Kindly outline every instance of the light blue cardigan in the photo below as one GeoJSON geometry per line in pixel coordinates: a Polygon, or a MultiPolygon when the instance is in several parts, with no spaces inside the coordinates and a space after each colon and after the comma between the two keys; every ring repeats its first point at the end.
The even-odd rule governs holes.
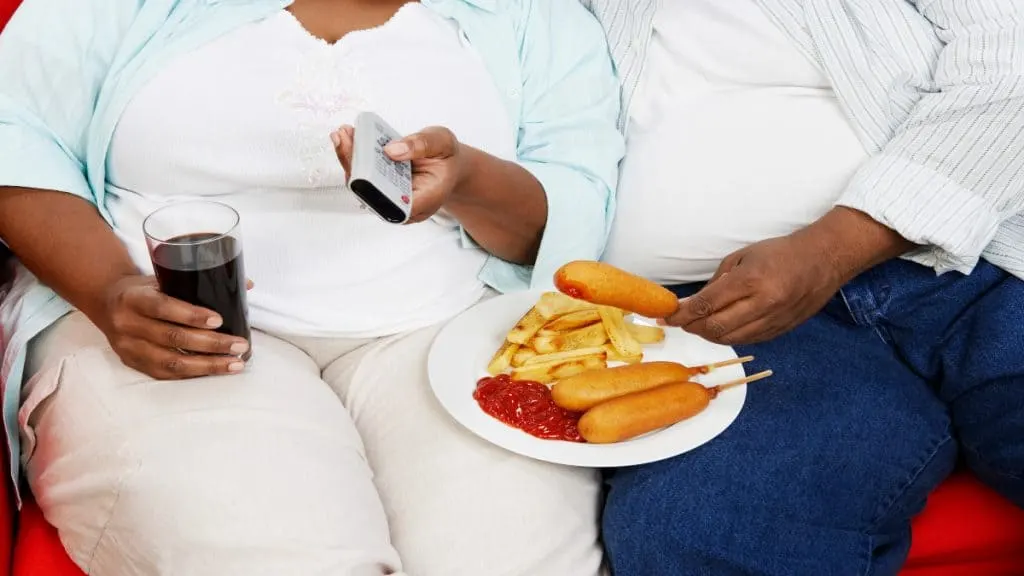
{"type": "MultiPolygon", "coordinates": [[[[111,137],[124,108],[140,87],[173,57],[247,23],[262,19],[288,6],[288,0],[26,0],[0,37],[0,185],[59,190],[88,199],[110,221],[105,205],[105,164],[111,137]]],[[[484,60],[502,94],[518,140],[518,161],[541,181],[547,194],[549,219],[535,267],[517,267],[492,257],[482,272],[482,279],[500,292],[549,285],[554,270],[569,259],[596,259],[604,248],[614,207],[614,188],[624,145],[615,123],[619,112],[619,87],[600,25],[576,0],[422,0],[426,6],[455,21],[484,60]]],[[[3,416],[12,458],[12,476],[19,474],[18,407],[28,341],[70,310],[65,302],[21,269],[11,294],[0,307],[5,351],[0,377],[3,381],[3,416]]]]}

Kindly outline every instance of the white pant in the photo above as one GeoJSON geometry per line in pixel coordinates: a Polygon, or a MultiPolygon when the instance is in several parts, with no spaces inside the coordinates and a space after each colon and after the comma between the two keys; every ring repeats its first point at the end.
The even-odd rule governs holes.
{"type": "Polygon", "coordinates": [[[417,576],[593,576],[600,572],[601,554],[597,539],[600,482],[593,471],[554,466],[519,457],[481,441],[451,420],[432,396],[426,379],[426,355],[437,328],[381,340],[280,339],[254,331],[252,364],[243,374],[182,381],[156,381],[123,365],[95,327],[79,313],[68,316],[35,341],[30,352],[30,379],[22,399],[22,430],[29,483],[47,519],[56,527],[73,560],[88,573],[99,576],[319,576],[373,576],[402,573],[417,576]]]}

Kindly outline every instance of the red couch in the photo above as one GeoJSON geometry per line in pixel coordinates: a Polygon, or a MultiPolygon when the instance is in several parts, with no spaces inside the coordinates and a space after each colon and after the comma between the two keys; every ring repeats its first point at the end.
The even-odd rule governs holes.
{"type": "MultiPolygon", "coordinates": [[[[925,510],[915,521],[913,529],[913,548],[902,576],[1024,576],[1024,511],[1017,509],[965,473],[960,473],[951,478],[933,494],[925,510]]],[[[47,524],[30,498],[19,514],[14,510],[9,484],[0,481],[0,576],[82,576],[81,572],[68,559],[53,528],[47,524]]],[[[4,26],[20,0],[0,0],[0,30],[4,26]]],[[[7,458],[1,453],[3,464],[0,469],[6,479],[7,458]]]]}

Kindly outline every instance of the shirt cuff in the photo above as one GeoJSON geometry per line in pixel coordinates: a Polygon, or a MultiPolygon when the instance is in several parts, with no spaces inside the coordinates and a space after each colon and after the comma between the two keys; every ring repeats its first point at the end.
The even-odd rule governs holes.
{"type": "Polygon", "coordinates": [[[863,212],[882,224],[894,230],[913,243],[923,246],[930,252],[938,274],[954,270],[968,275],[979,261],[982,253],[994,238],[1003,220],[999,211],[977,194],[949,178],[925,166],[901,157],[882,153],[873,157],[859,169],[836,204],[863,212]]]}

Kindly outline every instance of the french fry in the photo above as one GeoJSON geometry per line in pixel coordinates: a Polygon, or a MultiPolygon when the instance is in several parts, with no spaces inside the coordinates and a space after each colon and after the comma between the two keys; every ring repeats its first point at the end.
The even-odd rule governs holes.
{"type": "Polygon", "coordinates": [[[511,365],[514,367],[520,367],[526,364],[533,358],[537,356],[537,352],[531,348],[525,347],[520,347],[515,353],[511,361],[511,365]]]}
{"type": "Polygon", "coordinates": [[[598,310],[602,320],[602,324],[608,335],[610,342],[618,352],[620,356],[628,358],[642,355],[643,352],[642,345],[631,335],[626,326],[623,317],[616,309],[604,306],[599,306],[598,310]]]}
{"type": "Polygon", "coordinates": [[[606,348],[600,346],[595,347],[537,355],[532,357],[524,363],[524,366],[543,364],[550,364],[583,359],[589,357],[603,358],[607,356],[606,348]]]}
{"type": "Polygon", "coordinates": [[[575,312],[583,310],[591,310],[596,307],[592,304],[571,298],[559,292],[544,292],[535,307],[545,320],[549,320],[575,312]]]}
{"type": "Polygon", "coordinates": [[[553,372],[554,379],[555,381],[585,372],[607,368],[607,362],[605,358],[589,357],[584,359],[573,361],[559,365],[553,372]]]}
{"type": "Polygon", "coordinates": [[[603,346],[606,353],[608,362],[621,362],[627,364],[637,364],[643,361],[643,354],[635,356],[622,356],[614,346],[610,343],[603,346]]]}
{"type": "Polygon", "coordinates": [[[549,354],[561,351],[572,350],[583,348],[599,347],[610,339],[604,326],[599,323],[593,325],[553,336],[537,336],[530,343],[532,348],[541,354],[549,354]]]}
{"type": "Polygon", "coordinates": [[[559,379],[564,378],[587,371],[602,369],[608,365],[603,355],[588,357],[581,359],[558,362],[550,362],[530,364],[517,368],[513,368],[511,376],[515,380],[529,380],[549,384],[559,379]]]}
{"type": "Polygon", "coordinates": [[[524,345],[544,326],[545,319],[540,312],[537,307],[533,307],[518,321],[516,325],[506,336],[506,340],[515,344],[524,345]]]}
{"type": "Polygon", "coordinates": [[[600,316],[596,309],[586,309],[566,314],[549,321],[544,327],[542,332],[550,331],[555,333],[562,332],[566,332],[592,325],[600,322],[600,316]]]}
{"type": "Polygon", "coordinates": [[[630,334],[640,343],[644,345],[659,343],[663,341],[665,337],[665,333],[663,328],[655,326],[650,326],[641,324],[625,323],[630,334]]]}
{"type": "Polygon", "coordinates": [[[497,375],[502,373],[510,367],[513,358],[517,351],[520,349],[521,345],[510,342],[506,340],[494,355],[488,365],[487,371],[492,375],[497,375]]]}

